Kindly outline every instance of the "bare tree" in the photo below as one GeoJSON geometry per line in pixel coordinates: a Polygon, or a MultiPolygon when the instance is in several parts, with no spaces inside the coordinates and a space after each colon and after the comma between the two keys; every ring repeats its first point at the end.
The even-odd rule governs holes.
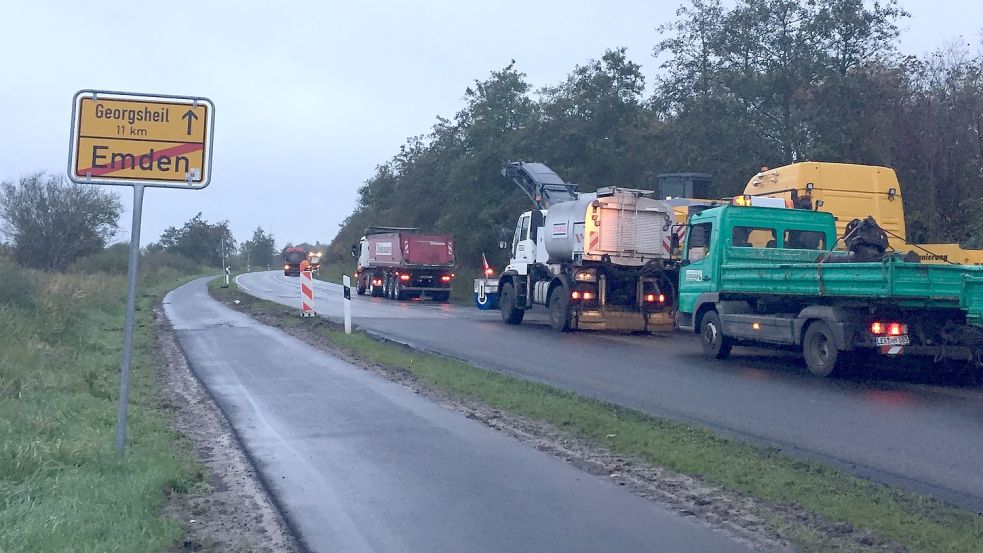
{"type": "Polygon", "coordinates": [[[99,252],[116,233],[122,209],[118,194],[94,186],[69,183],[62,177],[38,173],[21,178],[17,183],[9,182],[0,183],[0,231],[10,243],[16,262],[36,268],[62,270],[77,258],[99,252]]]}

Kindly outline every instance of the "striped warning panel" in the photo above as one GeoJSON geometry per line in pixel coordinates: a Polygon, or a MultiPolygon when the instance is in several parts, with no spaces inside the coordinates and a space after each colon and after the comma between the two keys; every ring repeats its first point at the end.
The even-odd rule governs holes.
{"type": "Polygon", "coordinates": [[[311,317],[315,315],[313,306],[314,298],[312,271],[301,271],[300,276],[300,284],[302,299],[302,307],[301,316],[306,317],[311,317]]]}
{"type": "MultiPolygon", "coordinates": [[[[678,237],[678,243],[680,248],[681,248],[686,236],[687,226],[681,226],[676,228],[674,232],[678,237]]],[[[663,240],[663,249],[666,256],[669,256],[671,252],[671,234],[667,234],[663,240]]]]}

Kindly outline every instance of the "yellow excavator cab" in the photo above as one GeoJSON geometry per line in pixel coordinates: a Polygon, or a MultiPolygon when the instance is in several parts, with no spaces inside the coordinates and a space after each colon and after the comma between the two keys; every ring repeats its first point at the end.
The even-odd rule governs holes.
{"type": "Polygon", "coordinates": [[[914,251],[923,262],[974,264],[983,264],[983,250],[964,250],[957,244],[911,244],[906,241],[907,236],[901,188],[894,170],[886,167],[824,162],[801,162],[773,169],[764,169],[749,180],[743,192],[747,195],[783,198],[792,201],[794,206],[829,212],[835,215],[838,235],[842,237],[846,226],[852,220],[872,216],[888,234],[890,246],[898,252],[914,251]]]}

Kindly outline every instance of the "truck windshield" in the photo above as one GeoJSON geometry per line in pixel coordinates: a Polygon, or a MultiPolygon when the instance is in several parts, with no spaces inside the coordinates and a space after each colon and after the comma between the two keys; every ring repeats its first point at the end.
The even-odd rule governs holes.
{"type": "Polygon", "coordinates": [[[295,264],[298,263],[306,258],[306,255],[302,252],[286,252],[284,255],[284,259],[289,263],[295,264]]]}

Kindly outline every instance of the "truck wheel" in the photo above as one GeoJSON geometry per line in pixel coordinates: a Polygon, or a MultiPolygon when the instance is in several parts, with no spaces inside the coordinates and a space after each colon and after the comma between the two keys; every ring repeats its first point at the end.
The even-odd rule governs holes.
{"type": "Polygon", "coordinates": [[[732,339],[723,336],[721,322],[718,313],[712,310],[705,313],[701,319],[700,326],[701,345],[704,353],[706,356],[718,359],[723,359],[729,356],[733,345],[732,339]]]}
{"type": "Polygon", "coordinates": [[[513,284],[509,282],[504,284],[501,288],[500,293],[500,308],[503,321],[508,324],[515,325],[522,323],[524,315],[524,310],[516,308],[516,296],[513,284]]]}
{"type": "Polygon", "coordinates": [[[834,373],[842,357],[835,343],[834,336],[828,324],[823,321],[815,321],[808,328],[803,339],[803,355],[810,373],[820,377],[827,377],[834,373]]]}
{"type": "Polygon", "coordinates": [[[396,300],[401,301],[408,299],[408,295],[403,289],[402,283],[398,279],[394,279],[392,298],[396,300]]]}
{"type": "Polygon", "coordinates": [[[358,295],[364,295],[367,289],[366,285],[367,279],[363,278],[359,278],[357,282],[356,291],[358,295]]]}
{"type": "Polygon", "coordinates": [[[558,286],[552,293],[549,300],[550,322],[553,329],[562,332],[566,332],[570,330],[570,306],[569,297],[564,286],[558,286]]]}
{"type": "Polygon", "coordinates": [[[393,280],[389,274],[385,278],[383,296],[388,299],[393,299],[393,295],[392,291],[393,287],[393,280]]]}

